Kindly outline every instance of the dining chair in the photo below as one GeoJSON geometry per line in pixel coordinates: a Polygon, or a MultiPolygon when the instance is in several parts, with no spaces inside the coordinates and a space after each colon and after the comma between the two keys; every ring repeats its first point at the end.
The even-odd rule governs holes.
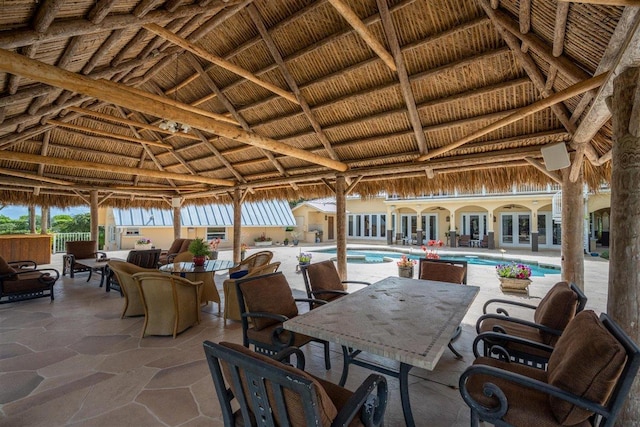
{"type": "Polygon", "coordinates": [[[184,278],[169,274],[158,272],[142,272],[132,275],[139,288],[145,314],[145,320],[142,333],[143,338],[147,335],[172,335],[175,340],[177,334],[200,322],[200,288],[203,282],[192,282],[184,278]]]}
{"type": "Polygon", "coordinates": [[[387,381],[382,375],[370,374],[354,392],[303,371],[304,355],[299,349],[291,347],[272,358],[252,351],[238,344],[224,342],[216,343],[206,340],[203,344],[206,357],[222,412],[224,426],[289,426],[296,427],[319,426],[357,426],[374,427],[383,425],[388,397],[387,381]],[[294,353],[298,362],[297,367],[280,362],[294,353]]]}
{"type": "MultiPolygon", "coordinates": [[[[370,285],[370,283],[365,281],[341,280],[334,263],[330,260],[300,266],[302,273],[308,299],[317,299],[329,302],[347,294],[346,289],[349,284],[353,284],[370,285]]],[[[309,303],[310,309],[314,309],[314,303],[309,303]]]]}
{"type": "MultiPolygon", "coordinates": [[[[241,317],[237,294],[236,287],[236,281],[241,279],[230,278],[224,280],[223,284],[224,302],[224,311],[223,318],[225,327],[228,319],[240,321],[241,317]]],[[[272,263],[255,267],[245,275],[241,276],[244,278],[252,277],[277,272],[280,266],[281,262],[272,263]]]]}
{"type": "Polygon", "coordinates": [[[568,324],[586,306],[587,298],[583,291],[574,284],[564,281],[556,283],[545,295],[537,306],[521,302],[502,299],[490,299],[483,305],[483,315],[479,317],[476,323],[476,330],[480,338],[485,344],[485,356],[490,356],[492,348],[503,346],[508,352],[512,361],[537,367],[544,368],[550,355],[550,349],[554,347],[568,324]],[[526,347],[514,342],[502,342],[493,336],[483,339],[482,334],[488,332],[498,332],[502,334],[516,336],[548,347],[526,347]],[[509,311],[513,308],[533,312],[529,318],[522,318],[509,315],[508,306],[509,311]],[[496,304],[501,304],[495,309],[497,313],[487,313],[488,309],[496,304]]]}
{"type": "MultiPolygon", "coordinates": [[[[419,273],[418,278],[422,280],[428,280],[467,285],[467,261],[454,261],[438,259],[433,259],[421,258],[419,261],[419,273]]],[[[453,352],[456,358],[461,359],[464,357],[452,345],[460,336],[462,332],[462,327],[458,325],[448,344],[448,348],[453,352]]]]}
{"type": "Polygon", "coordinates": [[[609,427],[614,425],[638,372],[640,364],[640,349],[620,327],[605,312],[598,317],[592,310],[584,310],[576,315],[570,322],[551,353],[546,370],[488,357],[479,357],[464,371],[459,380],[459,389],[463,399],[471,411],[471,426],[476,427],[481,421],[500,426],[594,426],[609,427]]]}
{"type": "Polygon", "coordinates": [[[243,331],[243,343],[245,347],[254,346],[255,351],[271,357],[284,348],[291,346],[300,347],[313,341],[323,344],[324,350],[325,366],[328,371],[331,367],[329,349],[329,342],[317,339],[305,335],[284,330],[282,324],[287,320],[295,317],[299,314],[296,302],[316,302],[321,305],[326,302],[306,298],[294,299],[290,286],[282,272],[278,272],[270,274],[243,278],[236,281],[236,287],[243,331]]]}

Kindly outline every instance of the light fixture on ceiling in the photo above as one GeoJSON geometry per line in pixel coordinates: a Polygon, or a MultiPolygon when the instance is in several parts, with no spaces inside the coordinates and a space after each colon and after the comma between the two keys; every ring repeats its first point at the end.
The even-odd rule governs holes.
{"type": "MultiPolygon", "coordinates": [[[[169,119],[163,119],[158,126],[161,130],[167,131],[171,133],[181,132],[183,133],[187,133],[191,130],[191,126],[187,124],[177,122],[177,121],[169,119]]],[[[178,61],[179,55],[176,58],[176,66],[175,73],[174,86],[177,87],[178,73],[178,67],[179,63],[178,61]]],[[[175,95],[175,101],[178,102],[178,91],[177,89],[174,91],[175,95]]]]}

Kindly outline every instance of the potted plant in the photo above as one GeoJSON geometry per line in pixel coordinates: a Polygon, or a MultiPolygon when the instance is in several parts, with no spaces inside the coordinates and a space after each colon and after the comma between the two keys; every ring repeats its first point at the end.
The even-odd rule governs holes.
{"type": "Polygon", "coordinates": [[[287,238],[285,238],[283,242],[284,246],[288,246],[289,244],[289,239],[287,238]]]}
{"type": "Polygon", "coordinates": [[[300,243],[299,242],[300,233],[296,231],[289,232],[292,239],[293,245],[296,246],[300,243]]]}
{"type": "Polygon", "coordinates": [[[134,249],[143,250],[150,249],[152,248],[152,244],[151,240],[143,237],[141,237],[136,241],[134,245],[134,249]]]}
{"type": "Polygon", "coordinates": [[[193,255],[193,261],[195,266],[203,266],[207,256],[210,255],[210,251],[208,243],[201,238],[195,238],[189,245],[188,249],[193,255]]]}
{"type": "Polygon", "coordinates": [[[528,265],[512,263],[508,264],[500,264],[496,266],[496,272],[501,283],[501,290],[511,292],[528,293],[528,286],[531,282],[530,278],[531,274],[531,269],[528,265]]]}
{"type": "Polygon", "coordinates": [[[311,253],[307,253],[301,252],[297,257],[298,261],[300,265],[306,265],[310,264],[312,256],[312,254],[311,253]]]}
{"type": "Polygon", "coordinates": [[[261,236],[254,238],[254,242],[256,246],[271,246],[272,244],[272,240],[271,238],[266,236],[264,232],[260,235],[261,236]]]}
{"type": "Polygon", "coordinates": [[[416,260],[409,259],[406,255],[402,255],[401,259],[397,262],[398,270],[399,277],[413,278],[414,271],[414,267],[417,263],[416,260]]]}

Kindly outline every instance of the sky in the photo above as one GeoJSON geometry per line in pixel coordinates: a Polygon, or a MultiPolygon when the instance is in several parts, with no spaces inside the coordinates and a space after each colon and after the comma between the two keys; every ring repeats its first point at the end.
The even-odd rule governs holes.
{"type": "MultiPolygon", "coordinates": [[[[13,219],[18,219],[19,217],[28,215],[28,207],[24,206],[6,206],[0,210],[0,215],[3,215],[13,219]]],[[[57,215],[65,214],[73,216],[80,214],[89,212],[89,207],[73,207],[67,209],[51,208],[50,212],[52,218],[57,215]]],[[[39,206],[36,210],[36,214],[40,215],[41,213],[39,206]]]]}

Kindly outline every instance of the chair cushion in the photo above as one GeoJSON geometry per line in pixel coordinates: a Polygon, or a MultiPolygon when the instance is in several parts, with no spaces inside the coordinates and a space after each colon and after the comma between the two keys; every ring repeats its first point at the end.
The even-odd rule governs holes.
{"type": "Polygon", "coordinates": [[[465,272],[465,267],[447,263],[423,261],[420,264],[419,278],[425,280],[431,280],[445,282],[463,284],[465,272]]]}
{"type": "MultiPolygon", "coordinates": [[[[247,338],[253,342],[265,343],[267,346],[273,347],[272,337],[275,329],[281,327],[281,323],[276,323],[259,330],[254,327],[249,327],[247,330],[247,338]]],[[[297,347],[301,347],[310,342],[312,338],[306,335],[298,333],[294,333],[294,341],[289,345],[297,347]]],[[[280,336],[282,346],[287,345],[287,340],[289,340],[292,332],[285,330],[280,336]]]]}
{"type": "Polygon", "coordinates": [[[177,253],[188,252],[189,250],[189,246],[194,239],[183,239],[182,243],[177,253]]]}
{"type": "Polygon", "coordinates": [[[66,253],[74,255],[76,259],[83,259],[94,258],[96,255],[97,245],[96,241],[72,241],[66,242],[66,253]]]}
{"type": "MultiPolygon", "coordinates": [[[[548,375],[549,383],[564,390],[600,404],[606,403],[622,371],[626,358],[626,351],[616,338],[608,331],[592,310],[586,310],[581,312],[571,321],[558,341],[548,363],[548,375]]],[[[563,425],[572,425],[588,419],[593,413],[557,398],[549,397],[550,403],[556,419],[563,425]]]]}
{"type": "MultiPolygon", "coordinates": [[[[246,306],[249,312],[264,312],[283,315],[289,318],[297,316],[298,310],[289,285],[284,275],[280,274],[266,277],[256,276],[256,279],[246,281],[239,284],[243,295],[246,306]]],[[[256,330],[260,330],[266,327],[280,322],[276,319],[258,318],[254,318],[254,322],[256,330]]]]}
{"type": "Polygon", "coordinates": [[[310,284],[313,291],[324,290],[338,290],[343,291],[345,290],[334,264],[330,259],[322,262],[311,264],[307,267],[307,271],[310,284]]]}
{"type": "MultiPolygon", "coordinates": [[[[570,287],[568,282],[563,281],[554,285],[540,302],[534,313],[534,322],[560,331],[564,330],[571,319],[575,316],[578,303],[578,298],[576,294],[570,287]]],[[[543,343],[553,345],[557,339],[557,336],[542,332],[540,332],[543,339],[543,343]]]]}
{"type": "Polygon", "coordinates": [[[181,251],[180,250],[185,239],[180,238],[174,240],[171,245],[167,252],[169,254],[177,253],[181,251]]]}
{"type": "MultiPolygon", "coordinates": [[[[472,375],[467,382],[467,388],[473,398],[484,406],[491,408],[498,406],[496,398],[486,396],[483,392],[483,385],[488,382],[495,384],[504,392],[508,403],[508,410],[502,419],[512,425],[544,427],[560,426],[551,411],[547,394],[524,387],[509,381],[486,375],[472,375]]],[[[543,370],[538,369],[515,363],[510,363],[491,358],[482,357],[475,360],[473,365],[486,365],[529,377],[543,382],[547,381],[547,373],[543,370]]],[[[577,424],[581,427],[590,425],[587,421],[577,424]]]]}
{"type": "Polygon", "coordinates": [[[249,271],[247,270],[239,270],[241,271],[232,272],[229,276],[230,279],[237,279],[243,277],[249,273],[249,271]]]}
{"type": "MultiPolygon", "coordinates": [[[[480,333],[494,331],[494,327],[502,328],[506,334],[519,337],[539,343],[543,343],[538,329],[517,323],[509,321],[506,319],[488,318],[483,320],[480,326],[480,333]]],[[[502,345],[511,353],[517,352],[545,358],[549,357],[549,353],[541,350],[535,349],[531,347],[512,342],[508,342],[502,345]]]]}
{"type": "Polygon", "coordinates": [[[11,274],[16,273],[15,269],[9,265],[3,257],[0,257],[0,275],[11,274]]]}
{"type": "MultiPolygon", "coordinates": [[[[305,378],[312,381],[313,387],[318,397],[319,409],[322,425],[329,427],[337,415],[338,411],[327,393],[317,380],[302,370],[278,362],[264,355],[256,353],[248,349],[241,345],[227,342],[220,342],[219,344],[243,354],[262,361],[270,365],[305,378]]],[[[300,396],[286,388],[284,391],[285,403],[291,426],[307,427],[304,417],[304,409],[305,403],[301,401],[300,396]]],[[[239,392],[232,383],[228,364],[221,360],[222,368],[227,384],[229,384],[234,394],[238,396],[239,392]]],[[[281,418],[275,404],[269,406],[273,409],[275,418],[279,421],[281,418]]],[[[246,379],[242,377],[243,387],[247,389],[246,379]]],[[[250,406],[252,407],[251,398],[245,393],[250,406]]],[[[270,401],[272,399],[270,392],[270,401]]]]}

